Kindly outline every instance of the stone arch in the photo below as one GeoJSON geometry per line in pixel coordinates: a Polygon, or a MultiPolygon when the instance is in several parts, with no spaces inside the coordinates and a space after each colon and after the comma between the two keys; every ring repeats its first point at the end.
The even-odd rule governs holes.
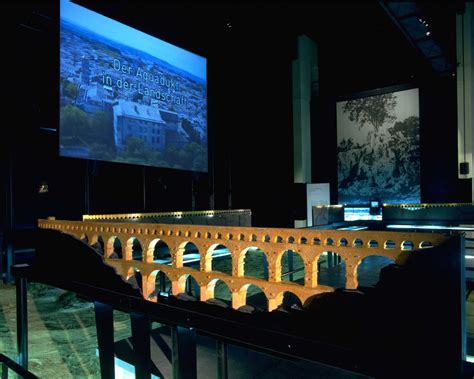
{"type": "Polygon", "coordinates": [[[150,300],[156,302],[159,296],[168,296],[171,290],[172,286],[171,281],[167,275],[161,270],[155,270],[148,275],[147,284],[147,291],[144,295],[145,299],[150,300]]]}
{"type": "Polygon", "coordinates": [[[371,239],[368,243],[368,247],[371,248],[378,248],[379,246],[378,242],[377,241],[372,239],[372,241],[371,239]]]}
{"type": "Polygon", "coordinates": [[[432,241],[422,241],[421,243],[420,241],[419,248],[421,249],[425,249],[434,247],[432,243],[430,242],[432,241]]]}
{"type": "Polygon", "coordinates": [[[394,241],[392,240],[386,240],[384,244],[384,249],[395,249],[396,245],[394,241]]]}
{"type": "Polygon", "coordinates": [[[205,262],[205,271],[218,271],[228,275],[232,275],[232,258],[230,250],[226,246],[222,244],[217,243],[210,246],[206,253],[205,262]]]}
{"type": "Polygon", "coordinates": [[[96,235],[93,235],[90,241],[90,246],[96,250],[99,254],[104,255],[104,243],[103,239],[100,235],[94,234],[96,235]]]}
{"type": "Polygon", "coordinates": [[[364,244],[362,240],[359,238],[355,238],[352,243],[352,246],[356,248],[362,248],[364,244]]]}
{"type": "Polygon", "coordinates": [[[339,241],[338,246],[341,247],[346,247],[348,246],[348,242],[346,238],[341,238],[339,241]]]}
{"type": "Polygon", "coordinates": [[[249,247],[240,252],[238,259],[238,263],[237,276],[248,276],[268,280],[268,258],[263,250],[257,247],[249,247]]]}
{"type": "Polygon", "coordinates": [[[107,244],[106,253],[108,258],[111,259],[122,259],[123,254],[122,251],[122,245],[120,239],[116,236],[112,236],[108,239],[107,244]]]}
{"type": "Polygon", "coordinates": [[[222,301],[230,306],[232,303],[232,293],[229,287],[226,282],[220,279],[212,279],[206,287],[206,292],[204,297],[201,292],[201,299],[206,300],[213,298],[222,301]]]}
{"type": "Polygon", "coordinates": [[[313,269],[317,269],[317,274],[316,276],[318,285],[325,285],[340,288],[345,288],[346,284],[346,264],[344,259],[338,254],[334,252],[328,251],[324,251],[316,257],[313,263],[313,269]]]}
{"type": "Polygon", "coordinates": [[[137,237],[133,236],[127,240],[127,242],[125,254],[125,259],[128,260],[135,260],[142,261],[143,259],[143,252],[141,244],[137,237]]]}
{"type": "Polygon", "coordinates": [[[271,301],[269,299],[269,310],[276,309],[284,311],[299,310],[303,309],[303,303],[297,295],[290,291],[282,291],[274,298],[273,304],[270,305],[271,301]]]}
{"type": "Polygon", "coordinates": [[[148,247],[146,257],[146,262],[154,262],[162,264],[167,264],[171,262],[171,253],[169,247],[165,241],[159,238],[156,238],[151,241],[148,247]]]}
{"type": "Polygon", "coordinates": [[[133,288],[138,289],[140,289],[140,291],[143,291],[142,280],[142,275],[140,271],[137,267],[132,266],[128,269],[126,277],[126,282],[130,284],[133,288]]]}
{"type": "Polygon", "coordinates": [[[394,260],[385,256],[379,255],[369,255],[360,260],[356,266],[354,270],[359,286],[374,286],[379,280],[380,273],[383,268],[389,265],[394,263],[394,260]]]}
{"type": "Polygon", "coordinates": [[[276,266],[275,273],[277,281],[298,283],[299,284],[304,285],[305,271],[305,266],[304,261],[301,255],[293,250],[292,249],[288,249],[279,254],[276,260],[276,266]]]}
{"type": "Polygon", "coordinates": [[[197,300],[200,300],[200,287],[198,283],[194,277],[192,275],[188,274],[183,274],[185,275],[180,276],[178,280],[178,288],[177,292],[180,293],[185,293],[193,297],[197,300]]]}
{"type": "Polygon", "coordinates": [[[253,284],[244,284],[238,291],[234,293],[233,298],[233,307],[237,309],[244,305],[248,305],[253,307],[258,310],[264,311],[268,311],[268,299],[266,295],[261,288],[253,284]]]}
{"type": "Polygon", "coordinates": [[[185,241],[179,245],[176,257],[176,261],[177,267],[182,267],[184,266],[199,270],[200,266],[200,253],[197,247],[193,242],[189,241],[185,241]]]}
{"type": "Polygon", "coordinates": [[[414,249],[414,243],[412,241],[406,240],[402,242],[401,246],[401,250],[408,251],[410,251],[414,249]]]}

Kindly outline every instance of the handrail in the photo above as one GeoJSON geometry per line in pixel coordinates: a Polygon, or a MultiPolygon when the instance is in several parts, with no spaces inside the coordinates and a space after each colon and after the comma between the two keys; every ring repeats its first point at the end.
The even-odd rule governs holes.
{"type": "Polygon", "coordinates": [[[2,368],[1,372],[2,378],[8,378],[8,369],[12,370],[13,371],[25,379],[38,379],[38,377],[18,364],[8,357],[3,354],[0,353],[0,361],[2,368]]]}
{"type": "Polygon", "coordinates": [[[190,211],[157,212],[147,213],[142,213],[110,214],[83,215],[82,217],[83,221],[112,220],[112,221],[141,219],[152,218],[158,218],[175,217],[179,218],[184,217],[198,217],[209,216],[209,217],[222,215],[239,214],[251,214],[250,209],[232,209],[230,210],[212,210],[190,211]]]}

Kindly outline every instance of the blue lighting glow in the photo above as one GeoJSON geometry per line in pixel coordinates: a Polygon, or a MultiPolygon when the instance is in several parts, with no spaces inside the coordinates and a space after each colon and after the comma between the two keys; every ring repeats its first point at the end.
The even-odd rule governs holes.
{"type": "Polygon", "coordinates": [[[382,219],[382,214],[374,215],[370,214],[370,208],[368,207],[345,207],[344,210],[344,221],[372,220],[381,221],[382,219]]]}
{"type": "Polygon", "coordinates": [[[392,224],[385,227],[388,229],[418,229],[439,230],[449,230],[470,231],[474,231],[474,227],[470,226],[453,226],[431,225],[406,225],[396,224],[392,224]]]}

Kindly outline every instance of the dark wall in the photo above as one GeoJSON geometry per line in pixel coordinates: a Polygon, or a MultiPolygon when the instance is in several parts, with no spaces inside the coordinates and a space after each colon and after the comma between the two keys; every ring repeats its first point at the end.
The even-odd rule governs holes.
{"type": "Polygon", "coordinates": [[[318,44],[320,64],[320,93],[312,103],[313,182],[331,182],[331,202],[337,202],[335,102],[339,96],[414,80],[419,80],[422,126],[422,201],[468,201],[471,182],[456,179],[456,136],[454,80],[422,78],[426,69],[408,44],[375,4],[341,5],[279,4],[272,6],[246,1],[242,5],[181,2],[161,2],[153,7],[146,3],[79,1],[84,5],[122,22],[208,58],[208,114],[210,161],[209,174],[58,157],[58,3],[44,2],[7,4],[9,16],[5,18],[4,35],[9,36],[5,48],[12,52],[9,63],[9,75],[5,75],[5,86],[10,90],[6,104],[17,116],[7,127],[15,132],[12,138],[2,137],[2,225],[7,223],[7,195],[10,162],[12,169],[15,225],[33,225],[37,218],[53,215],[59,218],[79,219],[83,213],[127,212],[208,209],[213,196],[215,209],[251,208],[255,226],[292,226],[294,216],[304,214],[304,191],[293,183],[292,103],[291,63],[296,57],[296,36],[305,33],[318,44]],[[39,195],[36,191],[42,180],[49,184],[49,193],[39,195]],[[446,138],[437,138],[440,127],[446,134],[446,138]]]}
{"type": "MultiPolygon", "coordinates": [[[[457,114],[456,91],[456,79],[450,76],[444,77],[429,76],[423,77],[419,80],[413,80],[411,84],[419,89],[420,109],[420,164],[421,202],[427,203],[448,202],[471,202],[471,179],[458,179],[457,172],[457,114]]],[[[313,182],[330,182],[331,194],[331,203],[337,203],[337,153],[335,147],[337,143],[336,118],[336,102],[338,98],[333,95],[326,96],[322,95],[314,99],[312,105],[313,182]]]]}
{"type": "Polygon", "coordinates": [[[471,202],[471,179],[458,179],[457,140],[457,122],[456,77],[447,77],[424,82],[420,87],[421,161],[421,194],[422,202],[471,202]]]}
{"type": "MultiPolygon", "coordinates": [[[[295,40],[274,24],[262,30],[260,17],[265,17],[265,9],[239,10],[232,13],[234,28],[228,28],[225,16],[218,23],[210,21],[213,15],[208,6],[197,7],[164,4],[160,12],[154,12],[152,17],[144,17],[146,9],[118,3],[112,5],[96,4],[96,10],[208,58],[208,106],[210,161],[210,174],[58,157],[58,109],[57,105],[58,71],[58,5],[52,2],[10,4],[9,9],[14,17],[5,29],[15,35],[10,47],[15,50],[8,86],[16,91],[10,104],[21,117],[15,124],[15,137],[7,146],[10,151],[5,160],[12,163],[14,223],[18,225],[34,225],[36,218],[50,216],[78,219],[84,213],[159,211],[209,209],[214,195],[214,209],[239,208],[252,208],[254,225],[291,226],[292,156],[291,106],[291,65],[295,40]],[[36,191],[42,182],[48,183],[49,192],[41,195],[36,191]]],[[[219,10],[223,15],[228,13],[225,7],[219,10]]]]}
{"type": "MultiPolygon", "coordinates": [[[[329,182],[331,190],[331,203],[337,203],[337,157],[336,102],[362,92],[369,92],[400,85],[406,85],[419,88],[420,118],[421,202],[471,202],[471,180],[457,178],[457,124],[456,79],[453,75],[440,75],[434,71],[425,58],[406,42],[402,34],[392,24],[387,24],[373,35],[367,34],[364,45],[356,41],[359,36],[347,36],[340,40],[347,41],[343,46],[323,39],[319,47],[320,82],[321,92],[312,99],[311,110],[313,166],[312,164],[313,182],[329,182]]],[[[451,32],[451,40],[442,40],[450,62],[455,62],[454,34],[455,26],[455,14],[453,10],[446,18],[447,26],[451,32]]]]}

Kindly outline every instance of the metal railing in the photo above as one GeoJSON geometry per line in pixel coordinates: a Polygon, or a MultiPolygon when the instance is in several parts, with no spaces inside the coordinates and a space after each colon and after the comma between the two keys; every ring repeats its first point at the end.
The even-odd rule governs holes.
{"type": "Polygon", "coordinates": [[[1,378],[2,379],[8,379],[8,370],[11,370],[21,377],[25,379],[38,379],[38,377],[15,362],[3,354],[0,353],[1,378]]]}

